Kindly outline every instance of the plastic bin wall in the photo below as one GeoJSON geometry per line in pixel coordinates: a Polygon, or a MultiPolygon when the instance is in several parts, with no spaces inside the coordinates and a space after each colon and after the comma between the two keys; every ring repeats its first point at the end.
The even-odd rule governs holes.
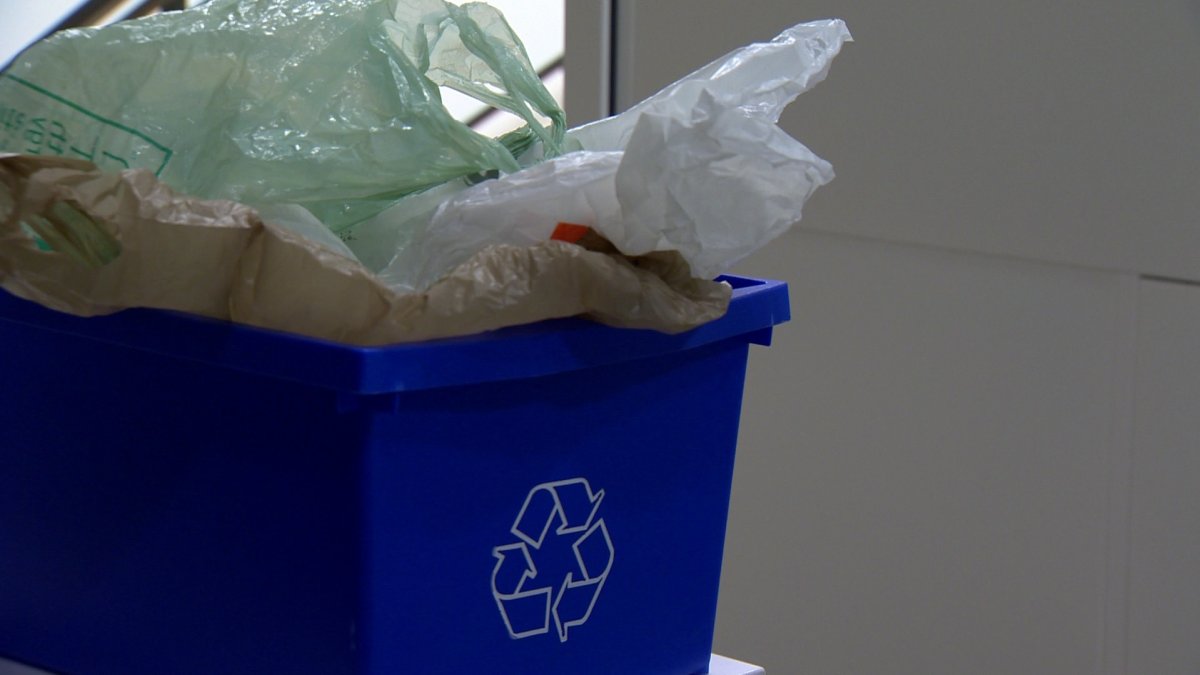
{"type": "Polygon", "coordinates": [[[771,326],[787,319],[786,287],[780,283],[731,278],[737,289],[728,317],[681,336],[611,329],[581,320],[554,321],[468,338],[367,350],[185,316],[141,310],[95,319],[68,317],[0,293],[0,655],[58,672],[87,675],[173,674],[616,673],[704,673],[709,657],[748,343],[767,343],[771,326]]]}

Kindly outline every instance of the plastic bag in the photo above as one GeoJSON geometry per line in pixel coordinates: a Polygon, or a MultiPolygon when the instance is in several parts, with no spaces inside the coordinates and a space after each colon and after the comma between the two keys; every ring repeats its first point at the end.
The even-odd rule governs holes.
{"type": "Polygon", "coordinates": [[[563,114],[534,71],[521,43],[497,10],[480,2],[457,6],[438,0],[332,0],[324,2],[282,2],[278,0],[214,0],[199,7],[91,29],[63,31],[31,47],[0,78],[0,151],[85,159],[106,170],[146,168],[177,189],[199,197],[229,199],[256,206],[292,203],[302,205],[336,233],[371,216],[403,196],[478,172],[518,170],[514,155],[535,140],[552,155],[558,153],[565,128],[563,114]],[[481,135],[454,119],[441,104],[439,84],[453,88],[522,117],[529,126],[499,141],[481,135]]]}
{"type": "MultiPolygon", "coordinates": [[[[792,100],[821,81],[849,34],[842,20],[829,20],[796,25],[769,42],[741,48],[675,83],[624,113],[568,132],[568,145],[578,150],[506,176],[469,187],[448,186],[435,203],[427,196],[402,201],[362,226],[365,232],[394,234],[384,245],[394,247],[396,254],[380,272],[387,283],[402,289],[426,289],[447,271],[489,245],[499,243],[521,246],[547,240],[561,222],[591,227],[625,254],[635,256],[657,251],[679,251],[697,278],[711,279],[779,235],[800,219],[803,205],[816,188],[833,179],[833,167],[775,125],[781,112],[792,100]]],[[[362,258],[373,254],[350,242],[362,258]]],[[[381,262],[371,257],[369,267],[381,262]]]]}

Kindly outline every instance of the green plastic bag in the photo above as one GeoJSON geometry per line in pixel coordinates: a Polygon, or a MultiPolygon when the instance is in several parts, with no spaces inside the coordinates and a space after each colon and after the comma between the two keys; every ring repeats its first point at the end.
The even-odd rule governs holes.
{"type": "Polygon", "coordinates": [[[200,7],[92,29],[62,31],[27,50],[0,78],[0,151],[86,159],[105,169],[145,168],[176,189],[201,197],[228,199],[256,206],[298,203],[339,234],[404,196],[454,180],[488,172],[516,172],[521,151],[539,141],[548,157],[560,153],[565,129],[564,115],[534,71],[521,43],[497,10],[480,2],[457,6],[438,0],[214,0],[200,7]],[[451,87],[525,119],[527,126],[501,139],[486,138],[452,117],[441,103],[439,85],[451,87]]]}

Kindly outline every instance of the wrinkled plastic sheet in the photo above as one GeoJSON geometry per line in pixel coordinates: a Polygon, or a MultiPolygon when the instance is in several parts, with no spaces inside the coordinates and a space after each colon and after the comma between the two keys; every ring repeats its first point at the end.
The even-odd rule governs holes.
{"type": "Polygon", "coordinates": [[[537,76],[519,40],[497,10],[481,2],[457,6],[438,0],[213,0],[198,7],[100,27],[62,31],[30,47],[0,77],[0,103],[7,118],[0,126],[0,151],[83,158],[107,170],[148,169],[176,189],[204,198],[233,200],[256,206],[299,203],[337,232],[381,210],[399,198],[457,178],[492,171],[512,172],[520,169],[511,148],[458,122],[442,105],[439,86],[450,86],[526,120],[526,132],[556,155],[566,127],[562,111],[537,76]]]}

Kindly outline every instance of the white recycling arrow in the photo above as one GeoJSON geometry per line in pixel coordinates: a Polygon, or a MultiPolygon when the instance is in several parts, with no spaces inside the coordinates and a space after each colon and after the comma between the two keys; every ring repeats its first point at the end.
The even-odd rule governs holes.
{"type": "Polygon", "coordinates": [[[519,541],[494,548],[493,555],[497,560],[492,577],[493,594],[510,636],[516,640],[548,633],[552,619],[560,641],[567,641],[570,628],[583,625],[589,618],[613,564],[614,548],[604,520],[596,517],[604,494],[602,490],[594,493],[586,479],[578,478],[536,485],[529,493],[511,529],[519,541]],[[566,573],[562,580],[539,580],[533,553],[541,549],[553,529],[555,537],[579,535],[572,544],[577,569],[566,573]]]}

